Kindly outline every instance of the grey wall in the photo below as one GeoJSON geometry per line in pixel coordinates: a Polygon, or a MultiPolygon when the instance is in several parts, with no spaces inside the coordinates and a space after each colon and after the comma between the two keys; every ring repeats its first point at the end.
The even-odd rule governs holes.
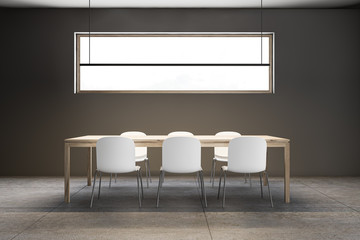
{"type": "MultiPolygon", "coordinates": [[[[264,31],[274,31],[276,35],[276,94],[203,94],[73,94],[73,32],[78,31],[88,31],[88,11],[64,9],[0,9],[1,43],[0,71],[1,89],[1,162],[0,175],[63,175],[63,139],[70,137],[91,134],[118,134],[127,130],[140,130],[150,134],[165,134],[174,130],[187,130],[199,134],[212,134],[222,130],[234,130],[246,134],[265,134],[291,138],[291,175],[360,175],[359,147],[360,123],[360,9],[334,10],[264,10],[264,31]]],[[[92,10],[92,31],[260,31],[259,10],[224,9],[129,9],[101,10],[92,10]]],[[[86,171],[86,150],[76,148],[72,153],[72,175],[84,175],[86,171]]],[[[269,151],[270,175],[281,175],[283,170],[281,149],[269,151]]],[[[149,149],[154,174],[160,168],[161,149],[149,149]]],[[[208,172],[213,149],[203,149],[203,166],[208,172]]]]}

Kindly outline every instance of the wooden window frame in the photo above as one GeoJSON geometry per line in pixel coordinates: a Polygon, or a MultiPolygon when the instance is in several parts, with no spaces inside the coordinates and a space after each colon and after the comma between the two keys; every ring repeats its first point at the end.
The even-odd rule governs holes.
{"type": "Polygon", "coordinates": [[[165,33],[155,32],[154,33],[140,32],[106,33],[91,32],[91,34],[84,32],[74,32],[74,53],[74,93],[134,93],[167,93],[214,94],[218,93],[223,94],[250,94],[254,93],[267,94],[275,93],[275,68],[274,64],[275,56],[274,52],[275,46],[274,40],[275,36],[275,32],[266,32],[262,33],[256,32],[231,32],[227,33],[219,32],[201,33],[187,32],[175,33],[169,32],[165,33]],[[131,37],[259,37],[261,36],[270,38],[269,39],[269,90],[262,91],[256,90],[252,91],[246,90],[236,90],[232,91],[222,90],[116,90],[112,91],[108,90],[80,90],[80,37],[122,37],[124,36],[131,37]]]}

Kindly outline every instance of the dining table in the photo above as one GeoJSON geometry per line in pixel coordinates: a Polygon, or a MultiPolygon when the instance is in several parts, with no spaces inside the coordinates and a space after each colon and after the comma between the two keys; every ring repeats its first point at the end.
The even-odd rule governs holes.
{"type": "MultiPolygon", "coordinates": [[[[91,183],[93,172],[93,148],[95,148],[97,142],[100,138],[114,136],[120,136],[118,135],[87,135],[64,139],[64,200],[66,203],[70,203],[70,184],[71,162],[71,148],[88,148],[87,175],[87,185],[91,187],[91,183]]],[[[267,146],[269,148],[283,148],[284,152],[284,199],[285,203],[290,203],[290,139],[266,135],[241,135],[244,136],[253,136],[260,137],[266,140],[267,146]]],[[[198,135],[194,135],[200,142],[202,147],[227,147],[231,139],[239,136],[232,136],[198,135]]],[[[163,141],[170,136],[167,135],[148,135],[144,136],[127,136],[134,141],[136,147],[162,147],[163,141]]],[[[264,184],[268,184],[265,181],[264,184]]]]}

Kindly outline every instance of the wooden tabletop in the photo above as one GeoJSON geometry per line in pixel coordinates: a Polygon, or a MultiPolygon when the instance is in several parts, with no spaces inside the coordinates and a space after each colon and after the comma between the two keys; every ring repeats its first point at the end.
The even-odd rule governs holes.
{"type": "MultiPolygon", "coordinates": [[[[134,140],[136,146],[159,147],[161,147],[164,140],[170,136],[166,135],[148,135],[146,136],[125,136],[134,140]]],[[[230,140],[239,136],[226,136],[204,135],[195,135],[194,137],[200,140],[202,147],[225,146],[228,144],[230,140]]],[[[67,143],[71,145],[76,144],[87,144],[94,145],[99,139],[103,137],[119,136],[121,135],[87,135],[83,136],[65,139],[65,143],[67,143]]],[[[290,142],[290,140],[285,138],[278,137],[265,135],[241,135],[244,136],[251,136],[260,137],[265,139],[268,145],[282,145],[290,142]]]]}

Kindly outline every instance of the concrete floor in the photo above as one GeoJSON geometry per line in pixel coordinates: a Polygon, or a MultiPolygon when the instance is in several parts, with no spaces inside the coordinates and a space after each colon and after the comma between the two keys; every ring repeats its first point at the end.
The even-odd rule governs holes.
{"type": "Polygon", "coordinates": [[[136,177],[118,178],[117,183],[113,183],[112,188],[108,187],[109,178],[103,178],[100,200],[95,199],[93,209],[89,208],[91,187],[85,186],[86,178],[71,178],[71,204],[63,203],[63,178],[41,177],[0,177],[0,239],[97,239],[255,239],[351,239],[356,240],[360,239],[360,178],[292,178],[291,187],[291,204],[283,203],[283,182],[281,178],[269,178],[275,207],[271,209],[266,188],[264,190],[264,199],[260,199],[260,190],[258,179],[252,178],[252,188],[239,177],[231,177],[227,179],[226,209],[221,208],[221,202],[216,199],[217,188],[210,188],[209,177],[205,178],[208,201],[208,208],[203,208],[199,196],[194,177],[179,177],[167,176],[161,196],[159,209],[155,208],[157,185],[158,181],[155,177],[149,188],[144,188],[145,197],[142,209],[138,208],[136,182],[136,177]]]}

